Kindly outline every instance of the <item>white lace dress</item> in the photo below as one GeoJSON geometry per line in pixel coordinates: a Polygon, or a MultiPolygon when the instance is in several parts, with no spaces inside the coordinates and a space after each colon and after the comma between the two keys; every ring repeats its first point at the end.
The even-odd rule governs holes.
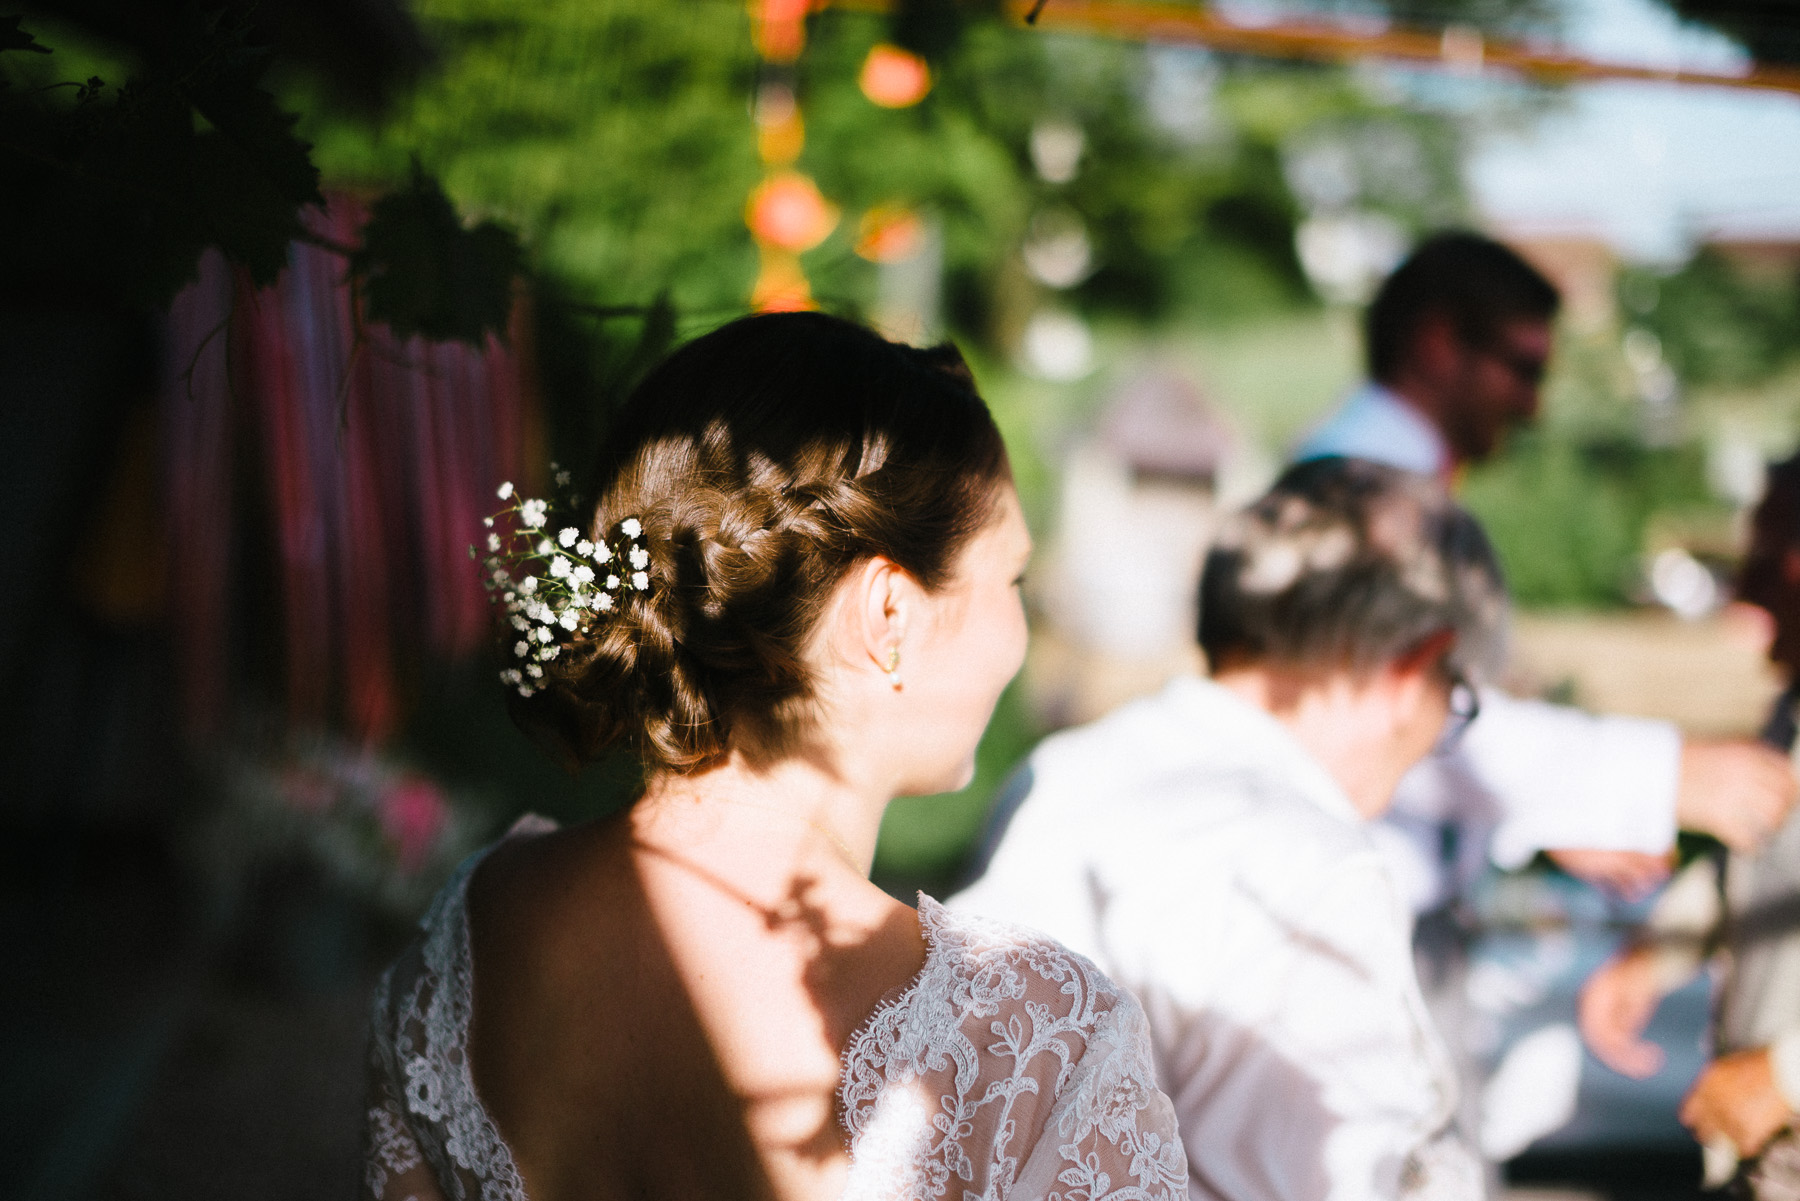
{"type": "MultiPolygon", "coordinates": [[[[1086,959],[1029,930],[952,913],[921,894],[918,912],[929,949],[921,972],[902,994],[879,1007],[852,1038],[843,1055],[838,1101],[851,1168],[844,1201],[944,1198],[1175,1201],[1186,1197],[1186,1166],[1171,1104],[1156,1088],[1146,1022],[1139,1005],[1086,959]]],[[[477,855],[443,889],[422,923],[424,933],[385,974],[374,997],[365,1195],[378,1201],[526,1201],[526,1192],[510,1151],[475,1092],[467,1052],[473,978],[464,897],[477,855]]]]}

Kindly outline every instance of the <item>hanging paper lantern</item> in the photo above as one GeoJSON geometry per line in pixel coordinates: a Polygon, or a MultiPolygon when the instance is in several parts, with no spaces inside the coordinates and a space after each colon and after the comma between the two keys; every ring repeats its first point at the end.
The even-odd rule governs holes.
{"type": "Polygon", "coordinates": [[[870,209],[859,222],[855,252],[865,259],[880,263],[896,262],[911,257],[918,249],[923,231],[923,223],[915,212],[902,206],[884,205],[870,209]]]}
{"type": "Polygon", "coordinates": [[[798,172],[786,171],[767,178],[751,193],[746,209],[746,223],[759,242],[798,254],[817,246],[833,231],[839,219],[838,210],[827,201],[810,178],[798,172]]]}
{"type": "Polygon", "coordinates": [[[894,45],[882,43],[871,48],[860,72],[859,84],[866,97],[878,106],[889,108],[903,108],[919,103],[931,89],[931,77],[929,67],[921,57],[894,45]]]}

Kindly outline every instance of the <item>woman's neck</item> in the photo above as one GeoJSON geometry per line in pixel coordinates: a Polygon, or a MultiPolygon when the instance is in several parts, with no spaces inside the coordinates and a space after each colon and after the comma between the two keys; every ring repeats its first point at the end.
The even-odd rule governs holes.
{"type": "Polygon", "coordinates": [[[825,762],[798,755],[766,765],[752,765],[735,750],[720,764],[692,774],[663,773],[653,778],[631,815],[635,833],[647,846],[678,846],[683,854],[703,856],[717,869],[787,879],[802,859],[816,866],[822,861],[867,877],[886,800],[842,778],[825,762]]]}

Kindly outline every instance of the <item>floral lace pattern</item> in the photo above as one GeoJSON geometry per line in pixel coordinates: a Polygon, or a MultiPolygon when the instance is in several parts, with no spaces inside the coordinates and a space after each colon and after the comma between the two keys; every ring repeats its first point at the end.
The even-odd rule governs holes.
{"type": "Polygon", "coordinates": [[[930,947],[924,969],[904,995],[878,1008],[846,1047],[839,1101],[853,1159],[845,1201],[882,1198],[1044,1198],[1048,1201],[1125,1201],[1186,1197],[1186,1166],[1171,1105],[1156,1088],[1146,1019],[1135,1001],[1114,986],[1091,962],[1043,936],[1009,925],[951,913],[921,894],[919,912],[930,947]]]}
{"type": "MultiPolygon", "coordinates": [[[[1186,1196],[1186,1167],[1170,1102],[1157,1091],[1143,1012],[1090,962],[1041,935],[951,913],[921,895],[919,915],[930,946],[924,967],[906,991],[871,1014],[844,1052],[839,1098],[851,1161],[845,1201],[1005,1198],[1063,1201],[1179,1201],[1186,1196]]],[[[477,855],[447,885],[422,923],[426,933],[384,975],[374,1000],[365,1196],[376,1201],[527,1201],[524,1185],[509,1149],[475,1093],[467,1052],[473,982],[464,895],[477,855]]]]}

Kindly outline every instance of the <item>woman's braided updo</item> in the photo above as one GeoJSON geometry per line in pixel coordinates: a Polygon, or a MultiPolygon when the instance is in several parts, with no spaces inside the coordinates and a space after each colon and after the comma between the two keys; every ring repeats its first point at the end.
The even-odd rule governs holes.
{"type": "Polygon", "coordinates": [[[576,635],[546,669],[545,687],[518,706],[518,717],[573,763],[585,762],[617,744],[634,748],[650,770],[689,771],[705,766],[734,747],[760,760],[788,753],[810,725],[813,682],[803,653],[829,595],[855,563],[886,555],[930,590],[944,585],[959,549],[990,520],[1000,484],[1011,476],[1003,442],[959,355],[949,346],[926,350],[891,343],[850,322],[810,312],[742,318],[688,344],[659,366],[625,402],[601,448],[589,538],[604,538],[629,516],[641,520],[651,583],[576,635]]]}

